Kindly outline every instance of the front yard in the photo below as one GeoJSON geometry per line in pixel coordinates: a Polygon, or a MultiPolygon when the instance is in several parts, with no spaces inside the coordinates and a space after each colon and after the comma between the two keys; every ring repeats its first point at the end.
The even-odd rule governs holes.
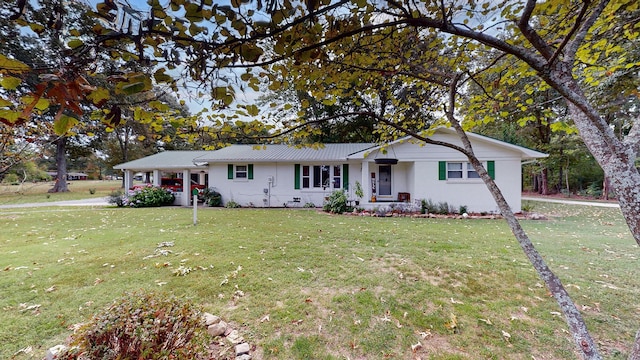
{"type": "MultiPolygon", "coordinates": [[[[532,269],[502,220],[387,218],[330,215],[313,210],[293,209],[200,209],[198,226],[193,227],[191,209],[173,207],[145,209],[111,208],[75,208],[0,210],[1,307],[0,328],[0,358],[41,359],[48,348],[64,341],[72,325],[84,321],[128,290],[151,289],[187,297],[231,323],[255,348],[253,358],[294,359],[412,359],[531,359],[572,359],[573,345],[556,305],[532,269]]],[[[624,358],[640,323],[638,261],[638,249],[616,209],[536,204],[535,211],[545,214],[550,220],[523,222],[526,229],[554,271],[558,273],[582,311],[597,342],[608,358],[624,358]]]]}

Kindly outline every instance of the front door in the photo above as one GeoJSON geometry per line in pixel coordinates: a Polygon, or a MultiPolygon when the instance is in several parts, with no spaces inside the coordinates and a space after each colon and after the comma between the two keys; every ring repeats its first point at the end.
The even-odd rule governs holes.
{"type": "Polygon", "coordinates": [[[378,196],[392,196],[391,177],[392,179],[391,167],[390,165],[379,165],[379,181],[378,196]]]}

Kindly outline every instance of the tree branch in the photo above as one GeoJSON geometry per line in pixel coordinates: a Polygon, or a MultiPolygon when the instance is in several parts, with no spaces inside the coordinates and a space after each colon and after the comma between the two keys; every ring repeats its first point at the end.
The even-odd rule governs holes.
{"type": "Polygon", "coordinates": [[[529,0],[526,4],[521,17],[517,24],[518,27],[522,33],[539,52],[547,59],[551,58],[553,54],[552,49],[548,45],[530,25],[529,22],[536,5],[536,0],[529,0]]]}
{"type": "Polygon", "coordinates": [[[579,28],[582,20],[585,15],[590,4],[590,0],[584,0],[584,3],[577,17],[573,26],[570,31],[565,37],[562,42],[557,48],[549,60],[548,59],[549,64],[553,64],[553,63],[558,57],[573,35],[579,28]]]}
{"type": "Polygon", "coordinates": [[[577,32],[575,38],[569,42],[567,46],[567,50],[565,56],[567,63],[573,63],[575,59],[576,52],[583,42],[587,35],[589,30],[593,25],[602,13],[609,2],[609,0],[600,0],[589,17],[582,24],[580,28],[577,32]]]}

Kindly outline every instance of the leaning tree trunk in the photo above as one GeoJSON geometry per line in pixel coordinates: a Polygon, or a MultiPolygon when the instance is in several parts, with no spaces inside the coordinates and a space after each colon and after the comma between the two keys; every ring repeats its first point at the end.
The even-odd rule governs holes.
{"type": "Polygon", "coordinates": [[[66,136],[61,136],[55,141],[56,145],[56,162],[57,174],[55,183],[53,187],[48,192],[52,193],[61,192],[68,192],[69,190],[67,186],[67,174],[66,151],[66,136]]]}
{"type": "Polygon", "coordinates": [[[503,216],[526,256],[557,302],[564,316],[571,335],[577,347],[581,353],[581,357],[586,360],[602,360],[595,342],[591,336],[577,307],[559,278],[548,266],[522,227],[498,186],[488,173],[474,153],[470,142],[466,134],[457,121],[450,117],[450,121],[461,139],[470,162],[483,180],[496,202],[503,216]]]}

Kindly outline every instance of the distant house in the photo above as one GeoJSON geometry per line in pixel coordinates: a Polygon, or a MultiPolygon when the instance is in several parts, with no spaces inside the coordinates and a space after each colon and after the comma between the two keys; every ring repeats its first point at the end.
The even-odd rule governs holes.
{"type": "MultiPolygon", "coordinates": [[[[497,212],[498,208],[488,190],[463,154],[445,147],[413,142],[407,138],[386,145],[385,152],[377,145],[368,143],[346,144],[326,144],[321,148],[296,148],[285,145],[254,146],[250,145],[234,145],[215,151],[165,152],[114,167],[125,171],[125,182],[130,188],[134,172],[152,171],[154,182],[168,171],[175,171],[178,177],[187,178],[215,189],[222,194],[223,202],[234,201],[243,206],[268,207],[297,206],[310,203],[321,206],[325,198],[334,190],[342,189],[346,191],[349,199],[359,200],[362,207],[371,208],[393,202],[403,202],[428,199],[436,203],[445,202],[455,207],[462,206],[473,212],[497,212]],[[356,181],[361,184],[364,194],[362,199],[356,199],[354,188],[356,181]]],[[[546,154],[479,135],[468,133],[476,154],[496,182],[514,211],[521,211],[521,165],[523,161],[546,157],[546,154]]],[[[435,140],[461,145],[460,140],[452,129],[440,128],[430,137],[435,140]]],[[[190,200],[180,197],[179,204],[188,205],[190,200]]]]}
{"type": "MultiPolygon", "coordinates": [[[[83,173],[79,172],[68,172],[67,175],[67,180],[88,180],[88,174],[83,173]]],[[[53,171],[51,171],[46,173],[54,179],[57,178],[57,172],[53,171]]]]}

